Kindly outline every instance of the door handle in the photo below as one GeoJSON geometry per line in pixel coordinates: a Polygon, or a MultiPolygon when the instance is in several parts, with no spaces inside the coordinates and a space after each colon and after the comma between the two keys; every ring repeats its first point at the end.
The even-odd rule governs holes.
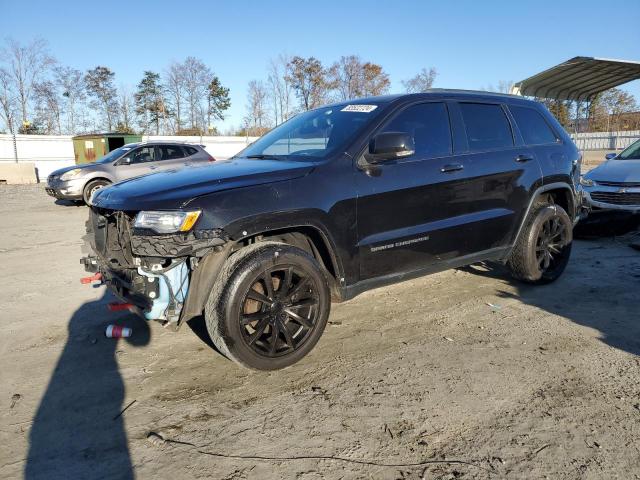
{"type": "Polygon", "coordinates": [[[150,166],[149,168],[152,170],[159,168],[156,166],[150,166]]]}
{"type": "Polygon", "coordinates": [[[444,173],[449,173],[462,170],[465,168],[462,164],[447,164],[441,168],[441,172],[444,173]]]}
{"type": "Polygon", "coordinates": [[[533,160],[533,156],[525,154],[519,154],[515,159],[515,161],[519,163],[524,163],[533,160]]]}

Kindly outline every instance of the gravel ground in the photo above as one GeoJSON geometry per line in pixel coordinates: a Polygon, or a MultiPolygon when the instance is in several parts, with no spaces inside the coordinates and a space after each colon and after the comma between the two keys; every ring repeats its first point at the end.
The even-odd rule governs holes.
{"type": "Polygon", "coordinates": [[[314,351],[300,363],[284,371],[260,373],[240,369],[213,351],[199,321],[175,333],[125,314],[109,313],[105,307],[110,298],[103,289],[78,284],[84,274],[78,261],[86,207],[57,205],[37,186],[0,186],[0,280],[1,356],[0,385],[0,478],[140,478],[293,479],[544,478],[563,479],[640,478],[640,321],[638,305],[640,253],[628,247],[628,237],[599,237],[574,242],[574,254],[565,275],[553,285],[534,288],[511,282],[501,268],[482,265],[441,273],[363,294],[350,302],[334,305],[327,330],[314,351]],[[115,322],[134,328],[131,339],[115,340],[103,337],[105,325],[115,322]]]}

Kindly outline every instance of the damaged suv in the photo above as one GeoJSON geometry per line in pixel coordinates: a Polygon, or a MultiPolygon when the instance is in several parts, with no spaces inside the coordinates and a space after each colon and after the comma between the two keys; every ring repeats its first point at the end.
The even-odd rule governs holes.
{"type": "Polygon", "coordinates": [[[366,290],[434,272],[482,261],[504,262],[516,279],[540,285],[559,278],[570,257],[573,225],[577,215],[576,189],[580,173],[580,154],[563,129],[542,105],[517,96],[435,89],[427,93],[369,98],[327,106],[302,113],[265,135],[228,161],[182,170],[171,170],[129,180],[100,190],[93,194],[88,230],[93,253],[82,260],[88,270],[145,318],[177,325],[203,314],[210,337],[222,354],[248,368],[278,370],[300,360],[315,346],[326,325],[331,303],[347,300],[366,290]]]}

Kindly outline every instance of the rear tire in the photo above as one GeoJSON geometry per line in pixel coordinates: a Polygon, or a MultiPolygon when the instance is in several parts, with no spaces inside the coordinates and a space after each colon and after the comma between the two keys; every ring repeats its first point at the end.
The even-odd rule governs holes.
{"type": "Polygon", "coordinates": [[[88,182],[83,191],[83,199],[85,204],[88,205],[92,194],[96,191],[109,185],[110,182],[103,180],[94,180],[89,182],[88,182]]]}
{"type": "Polygon", "coordinates": [[[533,208],[528,217],[507,263],[510,273],[515,279],[532,284],[544,284],[552,282],[559,278],[567,266],[570,256],[573,237],[573,225],[570,218],[564,209],[557,204],[543,203],[537,203],[533,208]]]}
{"type": "Polygon", "coordinates": [[[324,331],[330,310],[330,295],[328,283],[323,269],[311,255],[296,247],[278,242],[261,242],[244,248],[229,258],[223,266],[205,306],[205,319],[208,332],[216,348],[226,357],[247,368],[259,370],[272,370],[284,368],[297,362],[311,351],[324,331]]]}

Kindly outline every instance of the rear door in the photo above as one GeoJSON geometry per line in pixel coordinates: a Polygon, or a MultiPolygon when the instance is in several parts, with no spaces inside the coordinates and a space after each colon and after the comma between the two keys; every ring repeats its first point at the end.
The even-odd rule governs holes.
{"type": "Polygon", "coordinates": [[[532,150],[524,145],[505,106],[499,102],[450,102],[456,141],[456,163],[463,168],[458,175],[462,178],[452,186],[452,213],[458,216],[455,239],[458,244],[456,254],[463,256],[500,249],[510,245],[513,235],[519,224],[522,213],[528,206],[530,188],[542,175],[532,150]]]}

